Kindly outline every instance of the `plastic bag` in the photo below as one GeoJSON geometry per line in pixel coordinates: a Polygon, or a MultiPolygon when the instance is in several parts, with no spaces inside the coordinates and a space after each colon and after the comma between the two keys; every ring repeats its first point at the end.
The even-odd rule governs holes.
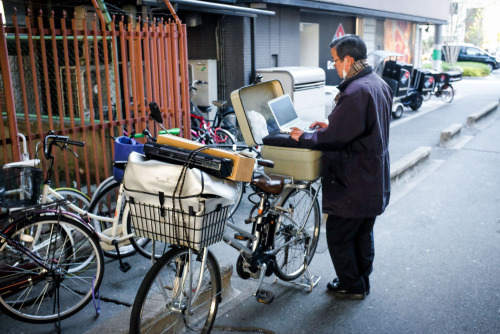
{"type": "MultiPolygon", "coordinates": [[[[133,152],[143,153],[143,147],[144,145],[131,138],[124,136],[116,138],[114,145],[115,150],[114,155],[114,161],[127,161],[130,153],[133,152]]],[[[113,167],[113,176],[117,182],[121,182],[123,178],[124,171],[118,168],[113,167]]]]}
{"type": "Polygon", "coordinates": [[[263,115],[253,110],[249,110],[246,114],[250,127],[254,139],[257,144],[262,144],[262,138],[269,134],[266,121],[263,115]]]}

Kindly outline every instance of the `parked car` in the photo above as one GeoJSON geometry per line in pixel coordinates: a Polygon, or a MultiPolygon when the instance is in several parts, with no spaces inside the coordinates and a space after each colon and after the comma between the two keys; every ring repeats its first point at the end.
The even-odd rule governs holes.
{"type": "MultiPolygon", "coordinates": [[[[460,45],[460,49],[457,61],[462,62],[476,62],[483,63],[489,66],[490,70],[492,71],[500,67],[500,58],[496,57],[477,47],[471,44],[469,45],[460,45]]],[[[444,61],[444,51],[442,58],[444,61]]]]}

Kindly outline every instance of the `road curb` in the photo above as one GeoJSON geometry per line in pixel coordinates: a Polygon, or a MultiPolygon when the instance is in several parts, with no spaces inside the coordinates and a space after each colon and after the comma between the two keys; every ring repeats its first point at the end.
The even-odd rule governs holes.
{"type": "Polygon", "coordinates": [[[483,109],[478,111],[471,114],[467,117],[467,126],[469,127],[473,127],[476,123],[478,121],[492,112],[496,110],[499,104],[499,102],[493,102],[487,106],[483,109]]]}
{"type": "Polygon", "coordinates": [[[456,123],[449,126],[444,130],[441,132],[440,139],[439,147],[446,147],[450,146],[452,140],[457,139],[461,133],[462,127],[463,129],[463,125],[458,123],[456,123]]]}
{"type": "Polygon", "coordinates": [[[394,163],[391,168],[390,176],[391,182],[395,182],[408,172],[412,170],[417,166],[429,158],[432,148],[428,146],[421,146],[416,149],[394,163]]]}

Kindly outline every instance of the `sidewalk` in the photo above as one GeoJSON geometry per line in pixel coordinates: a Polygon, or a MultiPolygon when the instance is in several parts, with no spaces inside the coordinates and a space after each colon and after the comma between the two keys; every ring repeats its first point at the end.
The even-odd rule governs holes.
{"type": "Polygon", "coordinates": [[[478,133],[461,149],[435,149],[425,169],[431,169],[430,173],[422,171],[423,180],[410,182],[397,191],[407,191],[405,195],[394,194],[390,205],[375,225],[376,257],[371,282],[371,294],[363,301],[340,301],[326,292],[326,283],[335,276],[326,246],[323,232],[321,244],[310,266],[311,273],[323,277],[311,294],[306,289],[279,282],[266,287],[275,293],[275,301],[269,305],[260,304],[250,297],[235,305],[220,309],[213,333],[356,333],[497,333],[500,326],[500,287],[497,281],[500,276],[500,186],[500,119],[498,112],[491,116],[493,123],[478,133]]]}
{"type": "MultiPolygon", "coordinates": [[[[318,249],[310,267],[311,274],[323,276],[316,288],[310,293],[304,288],[282,282],[273,283],[273,277],[266,278],[266,289],[274,291],[275,299],[271,305],[259,304],[251,295],[256,286],[256,280],[245,281],[233,274],[231,296],[220,306],[213,333],[459,333],[497,333],[500,326],[500,288],[496,281],[500,274],[500,177],[497,172],[500,161],[500,109],[465,133],[472,137],[462,148],[433,148],[430,158],[413,178],[400,180],[393,187],[390,205],[375,225],[376,254],[371,284],[371,294],[363,301],[338,301],[326,292],[326,283],[335,276],[327,248],[323,229],[318,249]]],[[[127,333],[130,307],[138,287],[150,265],[149,261],[139,256],[125,259],[132,264],[132,269],[125,274],[120,272],[116,261],[106,259],[105,275],[102,290],[102,312],[97,318],[92,303],[76,315],[62,322],[62,333],[127,333]]],[[[3,333],[54,333],[54,324],[32,325],[15,321],[0,313],[0,321],[3,333]]],[[[237,254],[222,243],[212,247],[221,264],[235,264],[237,254]]]]}

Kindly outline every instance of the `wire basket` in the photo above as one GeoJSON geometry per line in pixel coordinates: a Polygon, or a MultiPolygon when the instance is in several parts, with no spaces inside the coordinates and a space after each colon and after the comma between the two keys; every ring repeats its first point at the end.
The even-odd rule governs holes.
{"type": "Polygon", "coordinates": [[[130,214],[132,225],[134,232],[137,236],[146,237],[150,239],[167,243],[184,246],[199,250],[200,249],[221,241],[223,236],[228,212],[230,206],[223,206],[219,204],[210,213],[203,210],[200,212],[194,212],[192,207],[186,212],[144,203],[135,202],[133,198],[129,198],[127,202],[130,207],[130,214]]]}
{"type": "Polygon", "coordinates": [[[0,207],[6,208],[30,206],[37,203],[41,192],[41,187],[43,178],[43,174],[42,170],[30,167],[11,167],[13,168],[0,169],[0,207]]]}

